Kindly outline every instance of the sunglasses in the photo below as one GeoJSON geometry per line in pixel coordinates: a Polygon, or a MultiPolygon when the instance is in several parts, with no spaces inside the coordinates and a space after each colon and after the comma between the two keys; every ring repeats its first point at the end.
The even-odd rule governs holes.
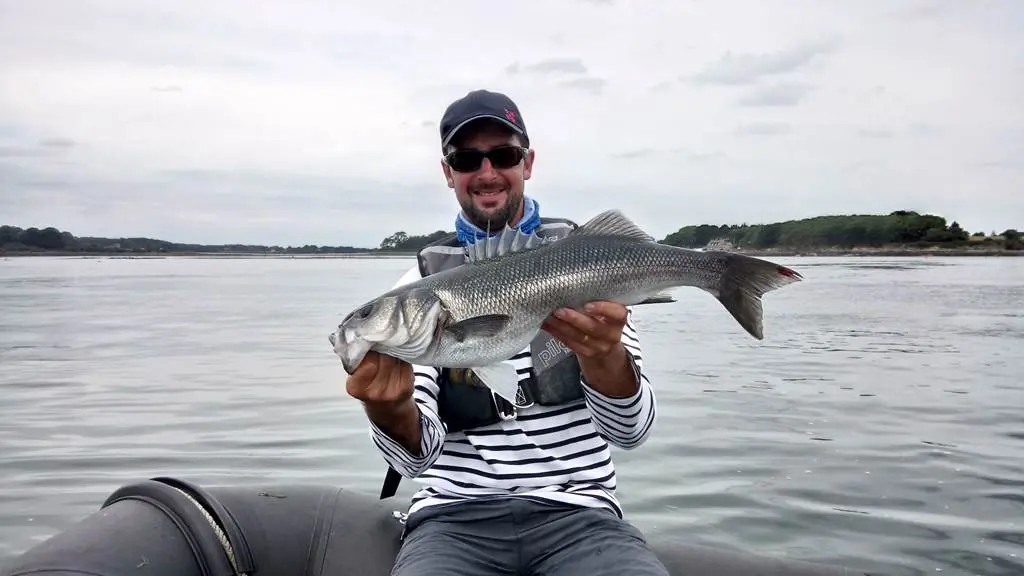
{"type": "Polygon", "coordinates": [[[472,172],[477,170],[481,167],[484,157],[488,159],[493,167],[498,170],[511,168],[517,165],[526,157],[528,150],[519,146],[508,145],[496,147],[485,151],[473,149],[458,149],[445,156],[445,162],[456,172],[472,172]]]}

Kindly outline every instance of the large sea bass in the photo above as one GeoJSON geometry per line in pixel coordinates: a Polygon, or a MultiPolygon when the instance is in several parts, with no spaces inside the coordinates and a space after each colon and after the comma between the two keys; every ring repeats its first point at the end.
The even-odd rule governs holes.
{"type": "Polygon", "coordinates": [[[472,368],[476,375],[495,392],[513,401],[519,378],[506,360],[526,348],[541,328],[544,319],[560,307],[578,308],[592,300],[610,300],[626,305],[675,301],[665,290],[686,285],[702,289],[715,296],[749,334],[762,340],[762,294],[803,278],[792,269],[757,258],[726,252],[690,250],[658,243],[617,210],[603,212],[559,240],[549,242],[509,229],[468,249],[467,263],[395,288],[366,303],[345,317],[328,339],[350,375],[368,351],[375,350],[415,364],[455,368],[472,368]]]}

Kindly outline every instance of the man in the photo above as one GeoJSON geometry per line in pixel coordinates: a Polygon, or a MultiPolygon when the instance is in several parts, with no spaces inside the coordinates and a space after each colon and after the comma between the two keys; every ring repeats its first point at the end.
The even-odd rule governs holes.
{"type": "MultiPolygon", "coordinates": [[[[401,548],[393,573],[398,576],[440,574],[479,576],[493,574],[626,575],[667,575],[667,571],[648,547],[641,533],[624,519],[615,495],[616,477],[608,444],[631,450],[646,441],[655,417],[655,396],[642,366],[640,345],[627,308],[612,302],[595,302],[581,310],[556,310],[530,347],[511,359],[521,379],[515,406],[481,386],[469,371],[416,366],[371,351],[347,381],[347,393],[365,403],[372,440],[393,470],[424,485],[412,498],[401,548]]],[[[567,220],[541,217],[538,203],[524,194],[525,182],[531,177],[535,156],[518,106],[503,94],[478,89],[449,105],[441,121],[442,170],[460,205],[455,235],[425,248],[419,255],[419,264],[398,282],[406,282],[464,262],[463,247],[506,225],[543,236],[561,237],[576,225],[567,220]]]]}

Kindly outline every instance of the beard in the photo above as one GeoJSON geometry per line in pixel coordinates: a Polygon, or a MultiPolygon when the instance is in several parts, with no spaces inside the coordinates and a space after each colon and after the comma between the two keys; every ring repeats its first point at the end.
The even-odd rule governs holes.
{"type": "Polygon", "coordinates": [[[470,197],[460,202],[461,207],[466,218],[477,227],[485,231],[497,231],[511,225],[518,212],[523,200],[521,196],[508,195],[504,206],[486,211],[481,210],[475,205],[472,193],[470,197]]]}

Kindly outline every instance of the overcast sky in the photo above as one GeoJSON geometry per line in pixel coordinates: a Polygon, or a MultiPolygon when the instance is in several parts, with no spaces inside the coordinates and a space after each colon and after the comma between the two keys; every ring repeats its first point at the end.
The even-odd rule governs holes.
{"type": "Polygon", "coordinates": [[[180,241],[374,246],[397,229],[413,234],[452,228],[457,204],[440,170],[438,123],[446,104],[476,87],[504,91],[518,102],[537,153],[534,178],[526,186],[547,214],[583,220],[606,208],[619,207],[659,239],[685,224],[763,222],[835,213],[885,213],[902,208],[939,213],[974,231],[1024,227],[1024,0],[840,0],[557,0],[504,3],[470,0],[278,1],[0,0],[0,222],[26,227],[53,225],[80,235],[140,235],[180,241]]]}

